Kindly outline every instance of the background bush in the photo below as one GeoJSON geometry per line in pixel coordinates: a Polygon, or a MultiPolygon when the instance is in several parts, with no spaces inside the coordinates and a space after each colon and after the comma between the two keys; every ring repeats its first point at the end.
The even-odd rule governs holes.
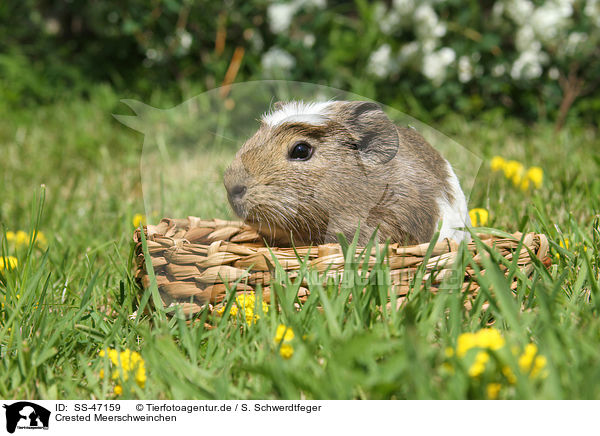
{"type": "Polygon", "coordinates": [[[551,119],[561,126],[566,115],[593,123],[600,114],[600,98],[597,91],[600,78],[600,0],[493,0],[478,1],[448,0],[397,0],[382,2],[323,0],[294,0],[286,2],[263,0],[228,0],[224,2],[181,0],[139,0],[88,2],[73,0],[10,0],[0,6],[0,99],[15,105],[44,103],[73,92],[85,95],[93,82],[108,82],[125,97],[147,98],[157,88],[179,100],[222,84],[233,57],[242,63],[227,77],[236,81],[278,78],[320,83],[354,92],[395,106],[421,118],[438,117],[454,110],[473,115],[491,109],[530,120],[551,119]]]}

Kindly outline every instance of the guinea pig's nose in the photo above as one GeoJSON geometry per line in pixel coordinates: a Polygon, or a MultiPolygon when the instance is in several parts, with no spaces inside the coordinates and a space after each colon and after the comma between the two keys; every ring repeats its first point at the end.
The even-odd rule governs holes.
{"type": "Polygon", "coordinates": [[[235,185],[230,189],[229,193],[232,199],[239,200],[244,196],[247,190],[246,186],[242,185],[235,185]]]}

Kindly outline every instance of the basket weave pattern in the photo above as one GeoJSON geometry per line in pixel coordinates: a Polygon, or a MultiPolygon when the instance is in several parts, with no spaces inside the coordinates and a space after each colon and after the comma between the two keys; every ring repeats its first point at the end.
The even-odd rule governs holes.
{"type": "MultiPolygon", "coordinates": [[[[240,279],[236,292],[254,291],[259,284],[262,289],[264,300],[268,302],[270,298],[271,266],[273,254],[292,279],[297,274],[301,263],[297,256],[304,258],[308,256],[309,267],[321,273],[327,272],[327,277],[342,274],[345,263],[340,244],[327,244],[311,247],[275,247],[267,248],[256,231],[240,222],[218,220],[203,220],[194,216],[186,219],[164,219],[157,225],[149,225],[145,227],[148,248],[162,301],[165,307],[180,305],[185,315],[191,315],[200,311],[207,303],[218,304],[226,297],[227,285],[240,279]]],[[[544,235],[529,233],[524,236],[520,233],[515,233],[512,238],[501,238],[488,235],[479,235],[485,244],[492,245],[510,262],[518,255],[517,265],[528,276],[534,271],[528,249],[546,264],[548,260],[549,243],[544,235]],[[517,249],[523,236],[523,245],[518,253],[517,249]]],[[[392,288],[399,295],[405,295],[409,290],[411,280],[417,268],[423,263],[429,244],[406,246],[391,243],[387,248],[387,261],[390,267],[392,288]]],[[[436,244],[426,264],[424,280],[431,279],[432,290],[451,274],[457,255],[458,244],[450,240],[443,240],[436,244]]],[[[141,239],[138,228],[134,235],[136,262],[135,277],[144,289],[150,285],[145,266],[141,239]]],[[[472,278],[473,271],[469,266],[465,273],[463,289],[475,294],[480,286],[472,278]]],[[[467,245],[476,263],[480,265],[481,255],[473,242],[467,245]]],[[[306,299],[309,293],[307,287],[301,287],[298,296],[301,301],[306,299]]],[[[369,268],[376,262],[374,251],[369,258],[369,268]]],[[[512,284],[513,290],[518,285],[515,277],[512,284]]],[[[357,248],[357,254],[364,250],[357,248]]]]}

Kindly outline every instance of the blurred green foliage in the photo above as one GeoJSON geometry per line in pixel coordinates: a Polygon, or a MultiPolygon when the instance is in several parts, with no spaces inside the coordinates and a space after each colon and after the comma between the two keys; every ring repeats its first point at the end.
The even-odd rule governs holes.
{"type": "Polygon", "coordinates": [[[594,124],[600,114],[600,97],[597,92],[600,75],[600,2],[593,0],[487,0],[482,2],[397,0],[382,2],[323,0],[293,0],[285,2],[265,0],[211,2],[204,0],[101,1],[63,0],[10,0],[0,3],[0,99],[11,105],[42,104],[74,94],[86,96],[96,83],[108,83],[122,96],[147,100],[158,89],[169,96],[173,103],[222,85],[236,48],[244,48],[240,69],[231,76],[236,81],[276,78],[324,84],[353,92],[396,107],[427,121],[457,111],[473,117],[488,109],[528,120],[571,118],[594,124]]]}

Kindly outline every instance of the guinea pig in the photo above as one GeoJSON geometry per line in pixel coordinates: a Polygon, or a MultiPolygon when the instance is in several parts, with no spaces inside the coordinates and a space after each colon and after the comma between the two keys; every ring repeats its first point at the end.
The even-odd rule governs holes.
{"type": "Polygon", "coordinates": [[[263,115],[257,132],[244,143],[225,173],[224,182],[230,204],[237,215],[254,228],[271,244],[309,245],[336,242],[339,232],[351,241],[358,230],[358,243],[364,245],[377,229],[378,238],[404,244],[429,243],[441,222],[440,237],[460,241],[471,237],[462,229],[470,225],[466,199],[451,165],[413,128],[396,126],[377,103],[362,101],[332,101],[312,103],[293,102],[276,103],[272,111],[263,115]]]}

